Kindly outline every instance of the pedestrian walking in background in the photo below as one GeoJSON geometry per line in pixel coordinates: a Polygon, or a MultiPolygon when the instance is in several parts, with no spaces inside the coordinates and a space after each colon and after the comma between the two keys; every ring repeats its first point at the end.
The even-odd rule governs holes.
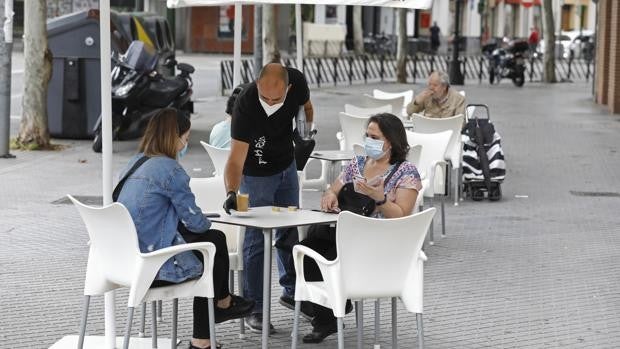
{"type": "Polygon", "coordinates": [[[433,53],[436,53],[440,45],[440,28],[438,27],[436,22],[433,22],[433,24],[430,28],[430,35],[431,49],[433,53]]]}

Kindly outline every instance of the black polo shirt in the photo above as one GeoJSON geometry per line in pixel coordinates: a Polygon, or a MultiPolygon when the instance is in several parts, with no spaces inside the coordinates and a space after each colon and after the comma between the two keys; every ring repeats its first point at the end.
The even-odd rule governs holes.
{"type": "Polygon", "coordinates": [[[231,126],[231,137],[236,140],[247,143],[249,147],[243,170],[243,175],[256,176],[269,176],[281,172],[289,166],[294,159],[294,153],[292,136],[293,122],[301,106],[309,100],[309,89],[305,78],[301,72],[292,68],[287,68],[291,87],[289,89],[282,107],[268,118],[259,101],[257,86],[255,82],[248,85],[237,98],[233,111],[231,126]]]}

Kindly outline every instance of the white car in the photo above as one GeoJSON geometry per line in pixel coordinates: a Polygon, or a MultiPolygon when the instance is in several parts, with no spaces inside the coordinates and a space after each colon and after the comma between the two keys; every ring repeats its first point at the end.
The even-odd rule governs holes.
{"type": "MultiPolygon", "coordinates": [[[[591,41],[594,33],[592,30],[585,30],[581,31],[577,30],[571,31],[564,31],[559,34],[556,34],[556,52],[555,50],[556,57],[560,57],[565,59],[569,59],[572,51],[573,58],[581,58],[583,50],[588,41],[584,39],[588,37],[591,41]]],[[[545,41],[544,39],[539,42],[540,51],[544,54],[545,48],[545,41]]]]}

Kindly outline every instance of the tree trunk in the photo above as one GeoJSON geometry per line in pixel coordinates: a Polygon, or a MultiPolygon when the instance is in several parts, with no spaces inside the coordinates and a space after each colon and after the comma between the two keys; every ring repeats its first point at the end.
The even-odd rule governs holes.
{"type": "Polygon", "coordinates": [[[47,122],[47,90],[52,70],[52,56],[47,44],[46,18],[47,12],[46,1],[26,0],[24,4],[24,56],[26,68],[24,74],[24,87],[22,105],[23,111],[17,143],[30,148],[49,148],[50,140],[47,122]]]}
{"type": "Polygon", "coordinates": [[[275,5],[271,4],[263,4],[262,22],[263,30],[263,63],[266,64],[272,62],[280,62],[280,54],[277,41],[277,32],[275,10],[275,5]]]}
{"type": "Polygon", "coordinates": [[[398,8],[398,26],[397,59],[397,82],[402,83],[407,83],[406,63],[407,51],[408,46],[407,33],[406,29],[407,27],[407,9],[403,8],[398,8]]]}
{"type": "Polygon", "coordinates": [[[553,0],[543,0],[544,23],[544,31],[545,49],[543,61],[544,63],[544,74],[543,81],[549,83],[553,83],[557,82],[555,71],[555,34],[554,30],[555,26],[553,12],[553,0]]]}
{"type": "Polygon", "coordinates": [[[364,54],[363,38],[362,17],[362,6],[354,6],[353,9],[352,20],[353,18],[353,36],[354,50],[356,54],[364,54]]]}

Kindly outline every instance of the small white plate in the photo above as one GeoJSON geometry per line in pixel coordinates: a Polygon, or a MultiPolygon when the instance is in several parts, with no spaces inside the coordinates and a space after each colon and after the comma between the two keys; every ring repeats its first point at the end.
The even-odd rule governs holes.
{"type": "Polygon", "coordinates": [[[253,214],[253,212],[249,211],[244,211],[230,210],[232,216],[241,217],[251,217],[253,214]]]}

